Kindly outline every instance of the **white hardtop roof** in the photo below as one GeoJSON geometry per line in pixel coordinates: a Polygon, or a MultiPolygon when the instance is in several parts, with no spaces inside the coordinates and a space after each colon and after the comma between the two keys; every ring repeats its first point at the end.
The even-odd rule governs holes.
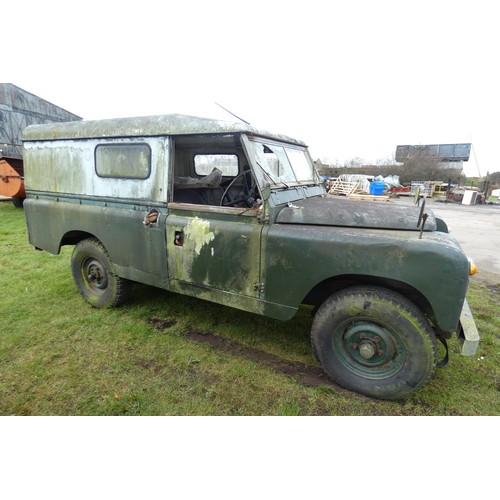
{"type": "Polygon", "coordinates": [[[22,137],[24,142],[35,141],[81,139],[106,137],[110,138],[139,136],[138,137],[176,135],[238,134],[243,133],[260,136],[302,146],[306,146],[303,142],[286,136],[265,131],[244,123],[234,122],[177,114],[109,119],[90,121],[78,121],[29,126],[24,131],[22,137]]]}

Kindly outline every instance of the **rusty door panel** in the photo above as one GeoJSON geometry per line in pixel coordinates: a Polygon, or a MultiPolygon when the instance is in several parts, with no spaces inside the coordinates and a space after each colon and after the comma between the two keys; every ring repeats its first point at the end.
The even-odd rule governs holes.
{"type": "Polygon", "coordinates": [[[167,220],[167,255],[169,279],[175,280],[251,297],[259,297],[261,239],[262,227],[257,218],[238,215],[239,210],[235,210],[233,215],[225,208],[221,213],[189,210],[170,210],[167,220]]]}

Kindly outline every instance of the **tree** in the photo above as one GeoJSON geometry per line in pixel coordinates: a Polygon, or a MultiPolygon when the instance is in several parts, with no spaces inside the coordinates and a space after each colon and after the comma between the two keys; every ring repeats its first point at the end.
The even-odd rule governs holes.
{"type": "Polygon", "coordinates": [[[345,163],[344,167],[354,168],[358,168],[363,166],[364,165],[364,161],[363,159],[359,157],[355,157],[345,163]]]}
{"type": "Polygon", "coordinates": [[[500,186],[500,172],[494,172],[492,173],[487,175],[486,180],[490,183],[490,187],[496,187],[500,186]]]}

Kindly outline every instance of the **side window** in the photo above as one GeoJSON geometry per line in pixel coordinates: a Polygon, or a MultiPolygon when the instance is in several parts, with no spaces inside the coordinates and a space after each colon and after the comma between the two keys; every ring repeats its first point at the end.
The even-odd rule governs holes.
{"type": "Polygon", "coordinates": [[[151,170],[151,150],[148,144],[143,143],[131,144],[102,144],[97,146],[95,150],[95,167],[97,175],[101,177],[133,179],[146,179],[150,176],[151,170]]]}
{"type": "Polygon", "coordinates": [[[236,155],[226,154],[196,154],[194,157],[195,174],[204,176],[210,174],[215,167],[222,172],[222,176],[228,176],[233,177],[238,174],[238,158],[236,155]]]}

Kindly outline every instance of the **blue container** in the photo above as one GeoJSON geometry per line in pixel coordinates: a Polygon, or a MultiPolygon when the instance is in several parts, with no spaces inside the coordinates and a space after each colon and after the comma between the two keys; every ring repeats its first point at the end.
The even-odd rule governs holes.
{"type": "Polygon", "coordinates": [[[370,195],[382,195],[384,190],[384,182],[382,181],[375,181],[370,183],[370,185],[369,189],[370,195]]]}

